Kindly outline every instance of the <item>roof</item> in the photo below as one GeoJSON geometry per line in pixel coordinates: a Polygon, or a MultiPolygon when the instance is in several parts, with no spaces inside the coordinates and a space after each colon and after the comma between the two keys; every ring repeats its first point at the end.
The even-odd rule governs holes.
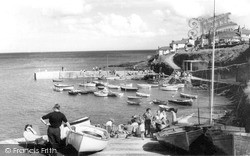
{"type": "Polygon", "coordinates": [[[177,41],[173,41],[172,44],[185,44],[190,40],[188,39],[184,39],[177,41]]]}
{"type": "Polygon", "coordinates": [[[168,46],[163,46],[165,47],[161,47],[157,50],[163,50],[164,51],[169,50],[173,49],[172,48],[168,46]]]}

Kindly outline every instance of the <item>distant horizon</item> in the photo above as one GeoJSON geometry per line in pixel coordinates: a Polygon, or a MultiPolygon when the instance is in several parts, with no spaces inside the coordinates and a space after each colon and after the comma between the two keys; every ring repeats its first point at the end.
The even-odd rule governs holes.
{"type": "Polygon", "coordinates": [[[88,50],[79,51],[81,50],[77,51],[46,51],[42,52],[38,51],[26,52],[1,52],[0,54],[15,54],[30,53],[62,53],[77,52],[115,52],[130,51],[151,51],[159,49],[157,48],[155,49],[139,49],[131,50],[133,49],[127,50],[92,50],[86,51],[88,50]]]}

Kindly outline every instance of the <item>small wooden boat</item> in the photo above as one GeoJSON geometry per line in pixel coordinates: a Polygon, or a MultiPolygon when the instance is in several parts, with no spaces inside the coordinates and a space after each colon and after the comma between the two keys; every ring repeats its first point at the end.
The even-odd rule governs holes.
{"type": "Polygon", "coordinates": [[[161,87],[161,90],[166,91],[177,91],[178,89],[178,87],[174,86],[167,86],[165,87],[161,87]]]}
{"type": "Polygon", "coordinates": [[[73,85],[61,84],[54,84],[55,87],[58,88],[62,89],[64,91],[68,91],[74,89],[74,86],[73,85]]]}
{"type": "Polygon", "coordinates": [[[85,126],[82,126],[76,127],[75,131],[70,131],[66,139],[66,143],[72,145],[79,153],[82,152],[97,152],[103,150],[107,145],[110,138],[108,132],[104,129],[98,127],[83,125],[85,126]]]}
{"type": "Polygon", "coordinates": [[[100,97],[107,97],[108,96],[108,92],[102,90],[100,91],[94,92],[94,95],[100,97]]]}
{"type": "Polygon", "coordinates": [[[151,85],[149,84],[138,84],[136,85],[140,88],[149,88],[147,89],[151,88],[151,85]]]}
{"type": "Polygon", "coordinates": [[[128,100],[127,103],[130,105],[140,105],[141,103],[141,101],[132,101],[128,100]]]}
{"type": "MultiPolygon", "coordinates": [[[[87,117],[84,117],[80,118],[71,122],[70,123],[71,126],[76,127],[82,126],[85,125],[91,125],[90,123],[90,119],[87,117]]],[[[66,138],[69,131],[69,129],[66,124],[62,124],[60,127],[61,133],[61,139],[65,139],[66,138]]]]}
{"type": "Polygon", "coordinates": [[[79,86],[84,87],[95,87],[97,85],[94,83],[88,82],[90,83],[83,83],[79,84],[79,86]]]}
{"type": "Polygon", "coordinates": [[[120,89],[121,87],[119,85],[107,84],[107,87],[111,89],[120,89]]]}
{"type": "Polygon", "coordinates": [[[161,105],[168,105],[168,101],[158,100],[159,99],[156,99],[152,100],[153,105],[154,104],[161,105]]]}
{"type": "Polygon", "coordinates": [[[121,90],[126,91],[137,91],[139,89],[136,87],[131,87],[125,86],[121,86],[121,90]]]}
{"type": "Polygon", "coordinates": [[[186,98],[197,99],[198,97],[198,95],[194,95],[182,93],[180,93],[180,96],[184,98],[186,98]]]}
{"type": "Polygon", "coordinates": [[[62,82],[64,80],[62,79],[52,79],[53,82],[62,82]]]}
{"type": "Polygon", "coordinates": [[[128,96],[126,97],[130,100],[137,99],[142,99],[142,97],[134,96],[128,96]]]}
{"type": "Polygon", "coordinates": [[[136,92],[136,95],[142,97],[149,97],[151,95],[149,94],[140,92],[136,92]]]}
{"type": "Polygon", "coordinates": [[[180,99],[177,99],[173,100],[168,100],[169,102],[174,103],[179,105],[188,106],[192,106],[193,102],[193,100],[191,99],[184,100],[180,99]]]}
{"type": "Polygon", "coordinates": [[[182,149],[186,151],[190,151],[190,146],[197,138],[203,134],[203,129],[199,127],[192,126],[178,127],[174,126],[172,127],[163,129],[162,131],[157,133],[156,136],[159,143],[167,147],[176,148],[182,149]]]}

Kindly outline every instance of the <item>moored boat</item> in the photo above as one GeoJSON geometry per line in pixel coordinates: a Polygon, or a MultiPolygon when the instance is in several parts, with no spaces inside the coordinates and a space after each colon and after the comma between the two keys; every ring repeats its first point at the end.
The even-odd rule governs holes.
{"type": "Polygon", "coordinates": [[[109,91],[108,94],[109,97],[120,97],[124,95],[124,93],[117,92],[109,91]]]}
{"type": "Polygon", "coordinates": [[[159,88],[164,91],[177,91],[178,89],[178,87],[174,86],[167,86],[159,88]]]}
{"type": "Polygon", "coordinates": [[[64,91],[68,91],[74,89],[74,86],[73,85],[61,84],[54,84],[55,87],[58,88],[62,89],[64,91]]]}
{"type": "Polygon", "coordinates": [[[87,126],[82,126],[76,127],[75,131],[70,131],[67,137],[66,142],[68,144],[72,145],[79,153],[82,152],[97,152],[103,150],[107,145],[110,138],[108,132],[104,129],[98,127],[90,126],[89,126],[85,125],[87,126]]]}
{"type": "Polygon", "coordinates": [[[100,97],[107,97],[108,96],[108,92],[102,90],[100,91],[94,92],[94,95],[100,97]]]}
{"type": "Polygon", "coordinates": [[[138,84],[136,85],[140,88],[149,88],[147,89],[151,88],[151,85],[149,84],[138,84]]]}
{"type": "Polygon", "coordinates": [[[142,97],[134,96],[128,96],[126,97],[130,100],[137,99],[142,99],[142,97]]]}
{"type": "Polygon", "coordinates": [[[140,92],[136,92],[136,95],[142,97],[149,97],[151,95],[149,94],[140,92]]]}
{"type": "Polygon", "coordinates": [[[67,92],[69,93],[67,94],[72,95],[78,95],[79,94],[81,90],[71,90],[67,92]]]}
{"type": "Polygon", "coordinates": [[[141,103],[141,101],[133,101],[129,100],[126,102],[130,105],[140,105],[141,103]]]}
{"type": "Polygon", "coordinates": [[[121,86],[121,90],[126,91],[137,91],[139,89],[137,87],[133,87],[125,86],[121,86]]]}
{"type": "Polygon", "coordinates": [[[119,85],[107,84],[107,87],[111,89],[120,89],[121,87],[119,85]]]}
{"type": "Polygon", "coordinates": [[[79,86],[84,87],[95,87],[97,85],[94,83],[89,82],[87,83],[83,83],[79,84],[79,86]]]}
{"type": "Polygon", "coordinates": [[[180,96],[184,98],[186,98],[197,99],[198,97],[198,95],[193,95],[184,93],[180,93],[180,96]]]}
{"type": "Polygon", "coordinates": [[[179,105],[188,106],[192,106],[193,102],[193,100],[191,99],[184,100],[180,99],[176,99],[172,100],[168,100],[169,102],[174,103],[179,105]]]}
{"type": "Polygon", "coordinates": [[[179,88],[184,88],[185,86],[185,84],[181,83],[177,83],[179,84],[163,84],[162,86],[164,87],[171,86],[179,88]]]}
{"type": "Polygon", "coordinates": [[[155,99],[151,101],[153,102],[151,103],[158,105],[168,105],[168,101],[158,100],[159,99],[155,99]]]}

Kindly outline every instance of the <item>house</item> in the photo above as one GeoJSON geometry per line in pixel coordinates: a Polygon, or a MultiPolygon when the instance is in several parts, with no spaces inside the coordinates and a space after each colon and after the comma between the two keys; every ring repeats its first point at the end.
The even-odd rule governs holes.
{"type": "Polygon", "coordinates": [[[168,46],[163,46],[165,47],[158,47],[158,51],[159,57],[161,55],[165,55],[169,53],[171,50],[172,52],[172,48],[168,46]]]}
{"type": "Polygon", "coordinates": [[[208,69],[208,63],[209,63],[208,61],[200,60],[184,60],[182,64],[182,69],[185,71],[193,71],[200,70],[204,70],[208,69]]]}
{"type": "Polygon", "coordinates": [[[194,42],[196,42],[192,39],[181,39],[183,40],[176,41],[172,41],[172,43],[170,43],[170,47],[172,47],[173,51],[175,51],[179,49],[185,49],[187,45],[189,45],[194,46],[194,42]]]}

